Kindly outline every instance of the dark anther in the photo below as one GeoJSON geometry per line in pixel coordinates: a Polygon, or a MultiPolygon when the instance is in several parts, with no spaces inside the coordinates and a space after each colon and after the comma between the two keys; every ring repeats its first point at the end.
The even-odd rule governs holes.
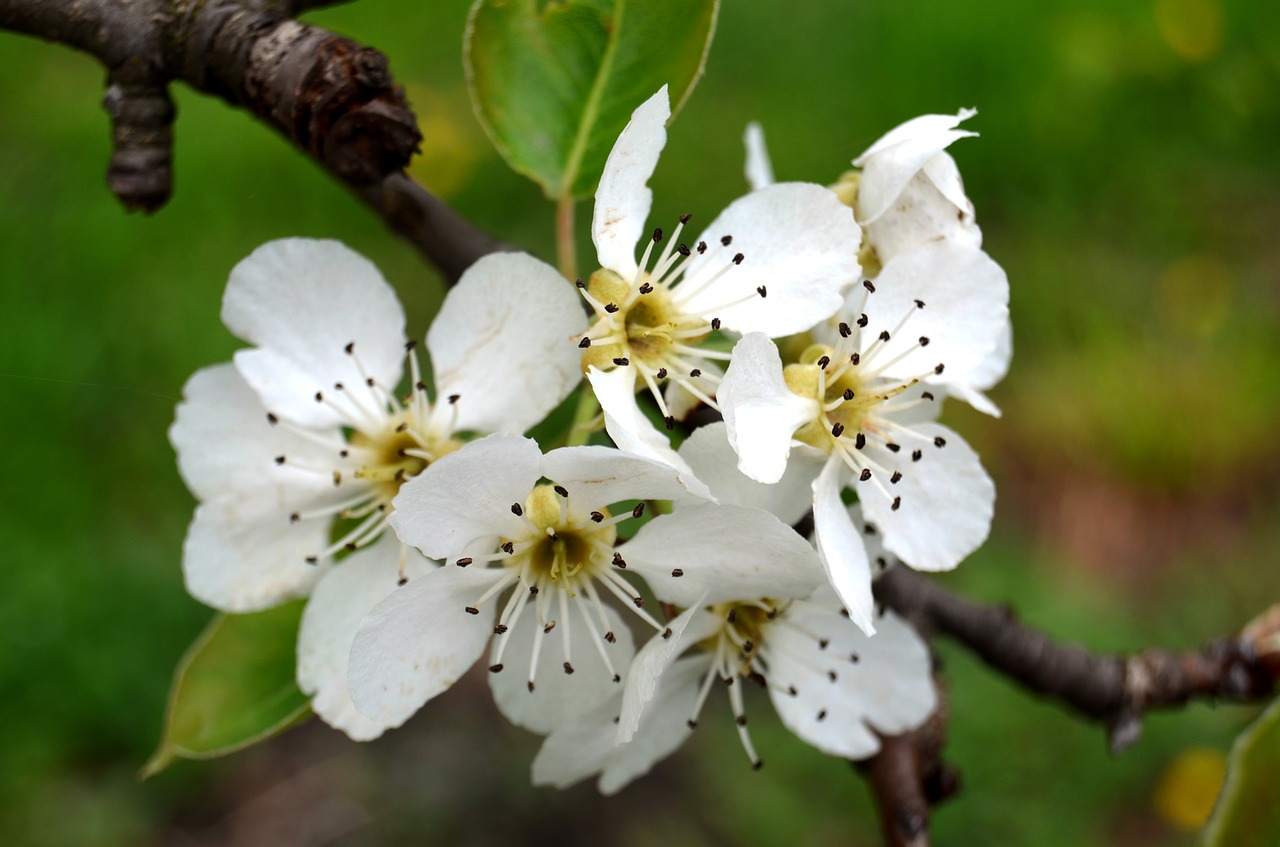
{"type": "Polygon", "coordinates": [[[890,479],[891,484],[896,484],[901,480],[903,475],[900,471],[895,470],[890,479]]]}
{"type": "Polygon", "coordinates": [[[333,471],[333,482],[335,487],[340,486],[342,481],[342,475],[340,471],[333,471]]]}
{"type": "Polygon", "coordinates": [[[274,413],[268,412],[266,416],[268,423],[273,426],[277,424],[279,420],[277,416],[274,413]]]}
{"type": "Polygon", "coordinates": [[[742,651],[744,655],[750,654],[754,648],[754,642],[748,639],[749,640],[744,640],[742,647],[742,651]]]}
{"type": "Polygon", "coordinates": [[[741,726],[745,726],[747,723],[747,719],[745,715],[738,715],[735,719],[737,725],[741,726]]]}
{"type": "Polygon", "coordinates": [[[850,363],[856,366],[860,363],[860,353],[855,352],[850,355],[850,363]]]}
{"type": "Polygon", "coordinates": [[[656,243],[662,242],[663,234],[663,230],[660,228],[655,228],[652,235],[652,240],[656,243]]]}
{"type": "Polygon", "coordinates": [[[876,562],[878,569],[882,571],[887,569],[888,564],[887,560],[884,556],[880,556],[876,558],[876,562]]]}
{"type": "Polygon", "coordinates": [[[452,394],[447,397],[447,401],[450,405],[454,405],[458,402],[460,398],[460,394],[452,394]]]}
{"type": "MultiPolygon", "coordinates": [[[[735,265],[740,265],[743,261],[745,257],[743,253],[736,253],[731,261],[735,265]]],[[[764,296],[763,294],[760,296],[764,296]]]]}
{"type": "Polygon", "coordinates": [[[728,623],[734,623],[736,620],[736,608],[731,608],[727,614],[726,618],[728,623]]]}
{"type": "Polygon", "coordinates": [[[727,246],[731,244],[733,239],[731,235],[724,235],[720,240],[722,245],[727,246]]]}
{"type": "Polygon", "coordinates": [[[514,550],[514,542],[508,541],[501,545],[501,549],[508,554],[513,554],[514,550]]]}
{"type": "Polygon", "coordinates": [[[925,302],[919,299],[915,299],[914,302],[918,309],[923,309],[925,306],[925,302]]]}
{"type": "Polygon", "coordinates": [[[851,401],[855,396],[855,392],[850,388],[846,388],[842,395],[843,400],[847,401],[851,401]]]}
{"type": "Polygon", "coordinates": [[[397,433],[402,433],[407,431],[409,425],[408,422],[403,422],[397,426],[394,431],[397,433]]]}
{"type": "MultiPolygon", "coordinates": [[[[612,677],[612,681],[615,683],[621,682],[621,676],[615,673],[612,677]]],[[[615,721],[617,720],[615,717],[615,721]]]]}
{"type": "Polygon", "coordinates": [[[868,523],[864,525],[864,533],[867,535],[872,535],[876,534],[876,527],[872,524],[868,523]]]}
{"type": "Polygon", "coordinates": [[[691,731],[697,727],[697,722],[692,719],[687,719],[686,724],[691,731]]]}
{"type": "Polygon", "coordinates": [[[712,319],[710,323],[712,330],[719,330],[721,326],[721,321],[718,317],[712,319]]]}
{"type": "Polygon", "coordinates": [[[912,460],[918,462],[922,458],[923,452],[918,449],[912,452],[912,460]]]}
{"type": "Polygon", "coordinates": [[[342,458],[347,458],[349,455],[349,451],[345,448],[339,451],[339,456],[342,458]]]}
{"type": "Polygon", "coordinates": [[[827,712],[824,708],[817,713],[816,718],[817,721],[823,721],[827,715],[827,712]]]}
{"type": "Polygon", "coordinates": [[[616,643],[616,635],[611,631],[605,632],[604,639],[609,643],[616,643]]]}
{"type": "Polygon", "coordinates": [[[896,511],[900,508],[901,502],[901,496],[895,497],[891,505],[891,510],[896,511]]]}
{"type": "Polygon", "coordinates": [[[701,369],[695,368],[690,371],[689,378],[697,378],[701,376],[701,369]]]}
{"type": "Polygon", "coordinates": [[[759,295],[763,298],[767,298],[767,287],[763,285],[756,287],[756,289],[759,295]]]}
{"type": "Polygon", "coordinates": [[[613,303],[609,303],[604,306],[606,312],[611,314],[619,311],[619,307],[613,303]]]}
{"type": "Polygon", "coordinates": [[[534,681],[530,680],[527,683],[527,689],[531,694],[535,689],[535,685],[534,681]]]}
{"type": "Polygon", "coordinates": [[[696,251],[700,254],[705,253],[707,249],[707,245],[705,241],[700,241],[696,247],[696,251]]]}
{"type": "Polygon", "coordinates": [[[845,429],[844,424],[837,422],[833,424],[831,429],[831,433],[833,437],[839,438],[845,429]]]}
{"type": "Polygon", "coordinates": [[[577,288],[586,290],[587,286],[586,283],[582,279],[578,278],[580,279],[576,279],[575,284],[577,288]]]}
{"type": "Polygon", "coordinates": [[[489,666],[489,671],[492,673],[496,673],[500,672],[503,668],[503,664],[500,663],[489,666]]]}
{"type": "Polygon", "coordinates": [[[872,472],[868,468],[864,468],[861,472],[859,477],[860,481],[864,482],[870,480],[872,476],[872,472]]]}
{"type": "Polygon", "coordinates": [[[529,586],[529,592],[531,596],[536,596],[539,592],[538,586],[529,586]]]}
{"type": "Polygon", "coordinates": [[[277,455],[274,460],[275,464],[279,465],[283,465],[286,461],[286,457],[283,455],[277,455]]]}
{"type": "Polygon", "coordinates": [[[791,696],[798,696],[798,691],[794,685],[788,687],[788,694],[791,696]]]}
{"type": "Polygon", "coordinates": [[[852,653],[849,657],[849,662],[857,664],[860,660],[860,656],[856,653],[852,653]]]}
{"type": "Polygon", "coordinates": [[[868,316],[864,312],[856,321],[857,325],[861,328],[865,328],[869,322],[868,316]]]}
{"type": "Polygon", "coordinates": [[[323,395],[321,391],[317,391],[314,396],[315,402],[319,403],[323,402],[323,395]]]}
{"type": "Polygon", "coordinates": [[[318,557],[313,555],[305,558],[306,563],[310,565],[314,565],[318,564],[318,557]]]}
{"type": "Polygon", "coordinates": [[[647,294],[653,292],[653,287],[650,283],[646,282],[639,287],[639,293],[643,294],[647,294]]]}
{"type": "Polygon", "coordinates": [[[935,397],[932,392],[925,391],[921,394],[922,398],[931,401],[935,400],[935,397]]]}
{"type": "Polygon", "coordinates": [[[341,382],[335,382],[333,385],[334,390],[339,391],[344,390],[344,384],[341,382]]]}
{"type": "Polygon", "coordinates": [[[870,280],[864,280],[862,284],[868,292],[873,293],[876,291],[875,287],[870,280]]]}
{"type": "Polygon", "coordinates": [[[591,520],[594,522],[599,523],[603,521],[604,517],[603,513],[597,511],[593,511],[590,515],[591,520]]]}
{"type": "Polygon", "coordinates": [[[930,343],[930,339],[924,335],[919,338],[919,343],[921,347],[925,347],[930,343]]]}
{"type": "Polygon", "coordinates": [[[290,523],[296,523],[300,521],[301,517],[299,513],[295,512],[290,514],[289,519],[290,523]]]}
{"type": "Polygon", "coordinates": [[[658,371],[654,374],[657,379],[665,379],[668,375],[668,370],[664,367],[660,367],[658,371]]]}
{"type": "Polygon", "coordinates": [[[838,674],[833,670],[828,670],[827,674],[830,682],[835,683],[838,679],[838,674]]]}
{"type": "Polygon", "coordinates": [[[946,443],[945,439],[941,436],[935,436],[934,441],[935,447],[940,448],[944,447],[946,443]]]}
{"type": "Polygon", "coordinates": [[[762,768],[764,763],[762,759],[757,759],[752,765],[753,770],[758,771],[762,768]]]}
{"type": "Polygon", "coordinates": [[[824,355],[818,359],[817,363],[821,369],[825,370],[830,363],[830,357],[824,355]]]}
{"type": "Polygon", "coordinates": [[[584,336],[580,341],[578,345],[580,349],[588,349],[591,345],[591,338],[584,336]]]}
{"type": "Polygon", "coordinates": [[[935,374],[939,375],[943,373],[944,369],[944,363],[939,363],[934,370],[935,374]]]}
{"type": "Polygon", "coordinates": [[[504,624],[499,624],[494,627],[494,634],[500,635],[504,634],[508,631],[509,627],[504,624]]]}
{"type": "Polygon", "coordinates": [[[688,224],[691,219],[691,213],[684,213],[679,216],[679,222],[683,225],[688,224]]]}
{"type": "Polygon", "coordinates": [[[669,431],[673,430],[675,421],[674,416],[669,415],[664,418],[664,422],[665,428],[669,431]]]}
{"type": "Polygon", "coordinates": [[[523,510],[522,506],[518,503],[513,503],[511,507],[512,513],[517,516],[523,516],[523,510]]]}
{"type": "Polygon", "coordinates": [[[555,493],[564,498],[568,498],[569,494],[566,488],[560,485],[554,485],[553,489],[555,493]]]}
{"type": "Polygon", "coordinates": [[[820,650],[825,650],[829,645],[829,640],[824,638],[818,639],[818,643],[820,650]]]}
{"type": "Polygon", "coordinates": [[[375,381],[373,377],[369,377],[365,380],[367,387],[374,387],[375,381]]]}
{"type": "Polygon", "coordinates": [[[673,630],[668,627],[662,632],[661,636],[664,640],[668,639],[673,635],[673,630]]]}
{"type": "Polygon", "coordinates": [[[347,343],[344,347],[344,352],[349,355],[353,354],[354,350],[354,346],[355,342],[354,341],[347,343]]]}
{"type": "Polygon", "coordinates": [[[574,673],[574,669],[571,663],[567,661],[563,663],[564,672],[568,675],[574,673]]]}
{"type": "Polygon", "coordinates": [[[677,247],[677,251],[680,255],[684,257],[688,257],[691,255],[691,251],[686,244],[680,243],[677,247]]]}
{"type": "Polygon", "coordinates": [[[410,340],[405,343],[404,347],[407,352],[411,352],[415,350],[418,342],[415,340],[410,340]]]}
{"type": "Polygon", "coordinates": [[[841,322],[839,325],[839,332],[842,338],[846,338],[850,336],[852,331],[848,324],[845,322],[841,322]]]}
{"type": "Polygon", "coordinates": [[[420,380],[415,383],[415,388],[419,391],[425,392],[427,388],[425,381],[420,380]]]}
{"type": "Polygon", "coordinates": [[[469,614],[474,615],[479,615],[479,611],[476,607],[467,606],[464,610],[469,614]]]}
{"type": "Polygon", "coordinates": [[[886,342],[890,341],[890,333],[886,330],[879,333],[879,340],[886,342]]]}
{"type": "Polygon", "coordinates": [[[638,518],[642,516],[645,508],[645,503],[641,502],[634,507],[632,511],[632,518],[638,518]]]}
{"type": "Polygon", "coordinates": [[[466,567],[472,564],[473,560],[470,556],[457,559],[455,563],[457,567],[466,567]]]}
{"type": "Polygon", "coordinates": [[[397,585],[400,586],[407,584],[408,580],[407,576],[400,576],[397,581],[397,585]]]}
{"type": "Polygon", "coordinates": [[[621,554],[615,551],[612,560],[612,564],[624,570],[627,566],[626,563],[621,554]]]}
{"type": "Polygon", "coordinates": [[[901,445],[891,442],[885,444],[887,449],[894,453],[898,453],[901,449],[901,445]]]}
{"type": "Polygon", "coordinates": [[[683,570],[679,568],[674,568],[671,572],[671,576],[677,578],[682,577],[684,574],[683,570]]]}
{"type": "Polygon", "coordinates": [[[644,607],[644,600],[641,596],[637,596],[633,598],[634,605],[638,608],[644,607]]]}

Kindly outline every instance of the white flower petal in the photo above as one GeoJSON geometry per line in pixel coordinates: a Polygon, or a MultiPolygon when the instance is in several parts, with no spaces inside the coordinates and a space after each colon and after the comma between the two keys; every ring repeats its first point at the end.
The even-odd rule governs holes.
{"type": "Polygon", "coordinates": [[[667,624],[672,634],[664,638],[661,633],[652,637],[635,656],[627,677],[615,733],[617,743],[622,744],[631,741],[639,730],[652,703],[658,695],[663,678],[675,660],[686,648],[716,633],[722,623],[703,607],[703,602],[697,601],[667,624]]]}
{"type": "Polygon", "coordinates": [[[957,433],[939,424],[920,424],[911,429],[924,437],[921,461],[911,461],[909,441],[897,455],[868,444],[869,456],[888,471],[900,470],[903,476],[899,483],[888,486],[890,495],[901,497],[900,507],[893,511],[890,501],[875,488],[872,481],[855,483],[864,514],[881,532],[884,546],[913,568],[928,571],[950,570],[986,540],[992,519],[995,494],[994,485],[980,463],[977,455],[957,433]],[[946,445],[940,449],[930,443],[935,437],[944,439],[946,445]]]}
{"type": "Polygon", "coordinates": [[[614,673],[620,677],[626,674],[635,651],[630,630],[615,610],[605,607],[610,629],[616,635],[614,644],[600,639],[614,670],[606,668],[583,614],[593,614],[592,621],[598,631],[600,624],[592,609],[575,600],[570,602],[569,620],[561,619],[559,609],[553,598],[546,610],[546,620],[538,622],[531,603],[505,635],[495,636],[493,650],[497,650],[502,639],[508,640],[502,655],[503,671],[489,674],[489,684],[498,708],[511,723],[541,734],[547,734],[564,724],[572,724],[586,713],[615,696],[622,688],[621,679],[614,681],[614,673]],[[542,640],[533,691],[528,686],[534,640],[540,633],[542,640]],[[572,673],[566,673],[564,643],[566,630],[569,634],[572,673]],[[544,635],[541,631],[549,621],[555,621],[555,628],[544,635]]]}
{"type": "Polygon", "coordinates": [[[668,464],[628,454],[616,449],[598,445],[560,448],[551,451],[543,457],[542,476],[564,486],[569,492],[570,508],[585,514],[593,509],[626,499],[649,500],[679,500],[689,496],[677,471],[668,464]]]}
{"type": "Polygon", "coordinates": [[[682,288],[692,293],[682,306],[687,312],[720,318],[724,328],[741,333],[759,331],[773,337],[801,332],[833,314],[840,307],[842,290],[857,279],[860,272],[856,257],[861,232],[850,211],[828,188],[804,183],[777,183],[734,200],[707,228],[701,238],[709,248],[688,260],[682,282],[674,289],[678,299],[682,288]],[[728,271],[703,288],[702,281],[728,267],[728,271]],[[730,266],[737,253],[745,257],[740,265],[730,266]],[[723,236],[733,236],[730,245],[722,244],[723,236]],[[767,296],[759,296],[758,289],[764,288],[767,296]]]}
{"type": "Polygon", "coordinates": [[[615,794],[635,779],[649,772],[654,765],[672,753],[682,745],[692,731],[688,723],[697,699],[698,683],[710,669],[710,656],[692,656],[676,662],[662,677],[651,708],[647,711],[632,741],[615,748],[598,782],[599,793],[607,796],[615,794]]]}
{"type": "Polygon", "coordinates": [[[895,128],[878,140],[854,161],[854,165],[862,168],[858,196],[858,219],[865,225],[886,212],[910,181],[932,157],[960,138],[975,136],[973,132],[954,129],[960,122],[976,114],[975,110],[963,109],[956,115],[927,115],[913,119],[895,128]]]}
{"type": "Polygon", "coordinates": [[[832,458],[813,484],[813,503],[816,546],[829,581],[847,610],[852,621],[869,635],[875,632],[870,569],[860,530],[854,526],[840,496],[846,469],[839,460],[832,458]]]}
{"type": "Polygon", "coordinates": [[[524,253],[500,253],[484,256],[469,268],[446,297],[425,339],[435,372],[438,397],[456,396],[457,430],[521,433],[538,422],[564,399],[581,378],[580,351],[569,339],[587,325],[577,292],[555,269],[524,253]]]}
{"type": "Polygon", "coordinates": [[[1007,374],[1011,360],[1013,343],[1011,323],[1006,322],[1005,326],[995,349],[971,372],[967,383],[947,386],[948,392],[964,400],[981,412],[997,417],[1001,414],[999,409],[983,392],[997,384],[1007,374]]]}
{"type": "Polygon", "coordinates": [[[600,265],[627,279],[633,278],[637,270],[635,250],[652,204],[652,192],[647,186],[666,141],[665,125],[670,116],[668,92],[666,85],[633,112],[631,119],[620,135],[609,155],[596,193],[592,225],[592,235],[600,265]]]}
{"type": "Polygon", "coordinates": [[[458,556],[471,544],[481,539],[499,535],[514,536],[524,525],[512,512],[511,505],[525,501],[540,475],[541,451],[532,439],[508,434],[496,434],[470,443],[432,463],[418,476],[404,484],[393,501],[394,511],[388,522],[403,542],[415,546],[431,557],[445,560],[458,556]]]}
{"type": "Polygon", "coordinates": [[[908,183],[889,209],[875,220],[865,225],[866,233],[882,265],[904,252],[938,240],[943,240],[977,249],[981,247],[982,234],[975,222],[973,205],[965,195],[955,161],[947,153],[937,153],[908,183]]]}
{"type": "Polygon", "coordinates": [[[876,280],[876,292],[866,300],[871,331],[894,328],[905,315],[911,315],[901,331],[896,334],[867,366],[875,367],[906,354],[883,370],[886,375],[907,378],[928,374],[927,382],[934,385],[967,384],[975,374],[989,369],[988,360],[993,357],[1008,324],[1008,281],[1003,270],[982,251],[946,242],[936,242],[901,255],[886,264],[876,280]],[[931,373],[940,362],[946,366],[941,376],[931,373]],[[927,346],[917,346],[921,337],[930,339],[927,346]],[[916,308],[915,299],[925,303],[924,308],[916,308]]]}
{"type": "Polygon", "coordinates": [[[762,128],[757,122],[751,122],[745,129],[743,141],[746,152],[745,177],[749,186],[753,191],[772,185],[775,180],[762,128]]]}
{"type": "Polygon", "coordinates": [[[308,565],[304,559],[329,545],[328,521],[312,520],[293,523],[289,519],[291,508],[264,497],[228,496],[200,504],[189,527],[183,549],[183,573],[188,592],[199,601],[226,612],[258,611],[307,594],[322,575],[324,566],[308,565]]]}
{"type": "Polygon", "coordinates": [[[784,524],[795,525],[811,507],[811,484],[823,468],[827,457],[820,451],[803,444],[794,445],[785,473],[776,484],[764,484],[745,475],[737,467],[738,457],[729,442],[725,423],[719,422],[696,429],[681,445],[679,453],[720,503],[765,510],[773,514],[784,524]]]}
{"type": "Polygon", "coordinates": [[[792,436],[800,426],[818,417],[820,410],[817,399],[801,397],[790,390],[784,379],[781,359],[776,345],[762,333],[748,333],[735,345],[732,359],[720,386],[717,399],[721,406],[729,440],[739,457],[738,468],[747,476],[764,483],[775,483],[784,475],[791,449],[792,436]]]}
{"type": "Polygon", "coordinates": [[[404,351],[404,314],[392,289],[369,261],[336,241],[293,238],[265,243],[233,269],[223,300],[222,320],[236,335],[259,348],[236,353],[235,365],[269,410],[306,425],[320,426],[360,420],[351,399],[344,391],[334,391],[335,382],[362,388],[366,375],[390,390],[399,382],[404,351]],[[313,399],[321,391],[340,411],[313,399]],[[355,358],[343,349],[354,342],[355,358]]]}
{"type": "Polygon", "coordinates": [[[419,578],[432,568],[432,564],[415,551],[407,550],[392,533],[387,533],[373,546],[350,555],[338,566],[327,571],[314,590],[303,614],[298,640],[297,678],[300,689],[312,697],[312,710],[328,724],[343,731],[355,741],[373,740],[391,726],[368,718],[355,709],[348,690],[348,662],[356,632],[362,620],[378,603],[398,588],[402,550],[406,552],[405,575],[411,579],[419,578]]]}
{"type": "Polygon", "coordinates": [[[316,437],[332,437],[333,445],[331,452],[283,427],[271,425],[259,396],[249,388],[236,369],[229,363],[198,370],[184,385],[184,400],[177,407],[175,421],[168,434],[177,453],[179,470],[190,490],[202,501],[232,494],[249,495],[274,493],[280,502],[300,502],[329,492],[333,487],[331,477],[295,467],[332,465],[344,445],[337,429],[316,432],[316,437]],[[275,457],[285,455],[294,463],[276,464],[275,457]]]}
{"type": "Polygon", "coordinates": [[[907,625],[890,613],[880,618],[880,632],[870,638],[837,612],[798,602],[764,632],[764,650],[781,653],[770,665],[770,695],[784,724],[805,741],[831,755],[861,760],[879,750],[879,742],[871,729],[887,734],[898,734],[921,725],[936,705],[927,647],[907,625]],[[814,640],[812,634],[822,638],[826,644],[814,640]]]}
{"type": "Polygon", "coordinates": [[[814,550],[796,532],[765,511],[726,505],[700,504],[678,507],[673,514],[655,517],[620,549],[628,567],[640,573],[660,600],[684,606],[700,601],[711,604],[749,597],[805,597],[821,582],[822,574],[814,550]],[[683,575],[673,576],[675,568],[683,575]]]}
{"type": "Polygon", "coordinates": [[[609,372],[600,371],[593,366],[588,369],[587,377],[603,412],[606,430],[618,448],[626,452],[670,466],[680,473],[680,481],[694,497],[709,497],[709,492],[704,484],[699,481],[688,466],[670,446],[666,438],[659,433],[639,409],[635,395],[635,376],[630,368],[617,368],[609,372]]]}
{"type": "Polygon", "coordinates": [[[465,612],[500,575],[497,571],[479,568],[460,568],[450,565],[435,570],[407,583],[379,602],[360,624],[350,651],[348,684],[356,708],[375,723],[386,728],[399,726],[425,703],[450,687],[478,660],[493,629],[495,599],[491,598],[478,607],[478,616],[465,612]]]}

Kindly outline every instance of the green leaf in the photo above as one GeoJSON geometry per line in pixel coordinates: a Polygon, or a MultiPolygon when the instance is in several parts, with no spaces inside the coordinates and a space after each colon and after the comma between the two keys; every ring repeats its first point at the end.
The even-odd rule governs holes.
{"type": "Polygon", "coordinates": [[[1239,736],[1233,746],[1229,761],[1226,780],[1211,818],[1202,835],[1201,847],[1274,847],[1280,843],[1280,699],[1278,699],[1248,728],[1239,736]]]}
{"type": "Polygon", "coordinates": [[[260,613],[215,616],[180,661],[175,671],[161,744],[139,774],[142,779],[155,775],[179,758],[206,759],[225,755],[266,739],[310,717],[310,699],[300,691],[295,681],[296,645],[304,601],[295,601],[260,613]]]}
{"type": "Polygon", "coordinates": [[[539,183],[552,200],[579,198],[593,194],[609,152],[634,109],[667,83],[675,114],[688,97],[702,72],[715,28],[719,0],[475,0],[466,34],[465,57],[470,94],[481,124],[510,167],[539,183]]]}

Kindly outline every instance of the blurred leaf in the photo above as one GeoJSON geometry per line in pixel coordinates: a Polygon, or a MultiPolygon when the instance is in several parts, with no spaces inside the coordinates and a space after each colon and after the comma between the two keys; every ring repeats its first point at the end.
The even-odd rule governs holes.
{"type": "Polygon", "coordinates": [[[1249,727],[1239,736],[1233,746],[1228,765],[1227,778],[1215,809],[1201,840],[1202,847],[1274,847],[1280,843],[1280,699],[1278,699],[1249,727]]]}
{"type": "Polygon", "coordinates": [[[144,779],[160,772],[178,758],[205,759],[225,755],[266,739],[305,720],[310,714],[310,699],[298,689],[295,679],[296,643],[304,601],[296,601],[260,613],[215,616],[176,667],[161,745],[139,774],[144,779]]]}
{"type": "Polygon", "coordinates": [[[466,36],[465,59],[470,92],[478,117],[498,150],[512,168],[539,183],[551,199],[586,197],[593,193],[611,147],[635,108],[667,83],[675,114],[687,98],[702,72],[715,28],[718,0],[479,0],[473,5],[466,36]]]}
{"type": "Polygon", "coordinates": [[[1226,756],[1218,749],[1206,747],[1193,747],[1179,753],[1162,775],[1156,789],[1154,805],[1161,818],[1179,829],[1190,832],[1200,831],[1207,823],[1223,784],[1226,768],[1226,756]]]}

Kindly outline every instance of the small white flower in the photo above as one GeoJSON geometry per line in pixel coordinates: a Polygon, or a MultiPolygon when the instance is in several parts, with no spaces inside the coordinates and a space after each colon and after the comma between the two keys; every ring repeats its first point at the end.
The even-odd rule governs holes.
{"type": "Polygon", "coordinates": [[[567,340],[584,322],[573,289],[542,263],[520,254],[493,254],[470,268],[447,297],[426,341],[435,368],[434,401],[404,334],[404,315],[394,294],[373,265],[338,242],[289,239],[265,244],[234,268],[224,300],[223,322],[256,347],[236,353],[235,362],[198,371],[188,382],[170,435],[184,480],[200,501],[184,547],[183,567],[188,589],[198,600],[228,612],[254,611],[315,591],[318,600],[306,610],[300,642],[299,682],[321,717],[358,738],[380,733],[351,708],[345,689],[345,661],[356,624],[397,582],[429,566],[393,540],[377,545],[398,488],[437,458],[459,448],[461,432],[522,431],[538,421],[572,389],[579,377],[577,356],[567,340]],[[334,554],[374,547],[332,569],[334,554]],[[411,383],[404,397],[397,393],[407,355],[411,383]],[[336,541],[331,532],[336,521],[346,522],[336,541]]]}
{"type": "Polygon", "coordinates": [[[666,86],[637,109],[611,152],[597,191],[592,231],[601,269],[579,285],[597,318],[579,340],[588,374],[610,421],[609,432],[624,450],[637,446],[670,461],[674,454],[646,420],[621,405],[634,405],[635,390],[649,390],[669,426],[700,401],[715,407],[716,386],[728,354],[698,346],[715,331],[763,332],[772,337],[803,331],[837,311],[842,290],[857,279],[856,247],[860,236],[857,223],[831,192],[815,184],[777,184],[734,201],[698,238],[685,243],[679,239],[690,216],[684,215],[669,234],[660,228],[646,234],[644,228],[653,200],[647,184],[666,140],[665,123],[670,113],[666,86]],[[601,387],[601,379],[613,376],[626,392],[601,387]],[[639,243],[645,246],[638,264],[634,256],[639,243]]]}
{"type": "Polygon", "coordinates": [[[600,705],[573,724],[560,727],[548,737],[534,762],[534,782],[563,788],[598,772],[600,792],[612,795],[677,748],[697,725],[712,688],[726,687],[739,738],[754,767],[762,764],[750,737],[742,690],[748,680],[765,686],[783,723],[802,739],[826,753],[852,759],[869,757],[880,748],[876,733],[897,734],[919,726],[937,706],[927,647],[909,627],[890,613],[881,617],[879,634],[868,638],[842,612],[830,591],[821,589],[808,600],[777,598],[699,603],[671,622],[672,637],[651,642],[635,656],[624,694],[600,705]]]}
{"type": "MultiPolygon", "coordinates": [[[[664,597],[689,603],[729,577],[761,591],[773,585],[774,570],[790,568],[814,554],[795,533],[768,515],[754,510],[698,504],[652,519],[624,544],[619,541],[617,525],[642,516],[643,504],[618,510],[617,502],[688,497],[672,468],[607,447],[569,447],[542,454],[533,440],[497,434],[474,442],[435,463],[401,490],[391,522],[401,538],[447,566],[410,582],[380,603],[363,622],[352,649],[350,685],[357,707],[372,719],[395,725],[447,688],[478,659],[493,634],[489,681],[499,708],[514,723],[544,734],[607,701],[626,672],[633,650],[625,623],[604,599],[613,595],[663,639],[668,629],[648,612],[639,593],[622,573],[635,572],[664,597]]],[[[783,591],[795,580],[783,577],[783,591]]]]}
{"type": "Polygon", "coordinates": [[[936,263],[918,249],[887,264],[877,281],[850,293],[832,339],[812,346],[784,370],[776,345],[761,334],[748,334],[738,343],[719,393],[727,430],[743,473],[760,482],[775,483],[787,468],[794,440],[829,457],[812,485],[816,542],[831,583],[860,627],[873,631],[869,567],[860,533],[852,525],[839,493],[851,484],[868,519],[881,531],[884,547],[919,570],[949,570],[985,540],[993,513],[994,487],[971,450],[955,432],[933,422],[952,379],[963,384],[970,371],[983,365],[1007,320],[1007,285],[1002,272],[981,253],[940,242],[927,250],[934,252],[961,251],[949,261],[953,272],[939,277],[928,270],[936,263]]]}

